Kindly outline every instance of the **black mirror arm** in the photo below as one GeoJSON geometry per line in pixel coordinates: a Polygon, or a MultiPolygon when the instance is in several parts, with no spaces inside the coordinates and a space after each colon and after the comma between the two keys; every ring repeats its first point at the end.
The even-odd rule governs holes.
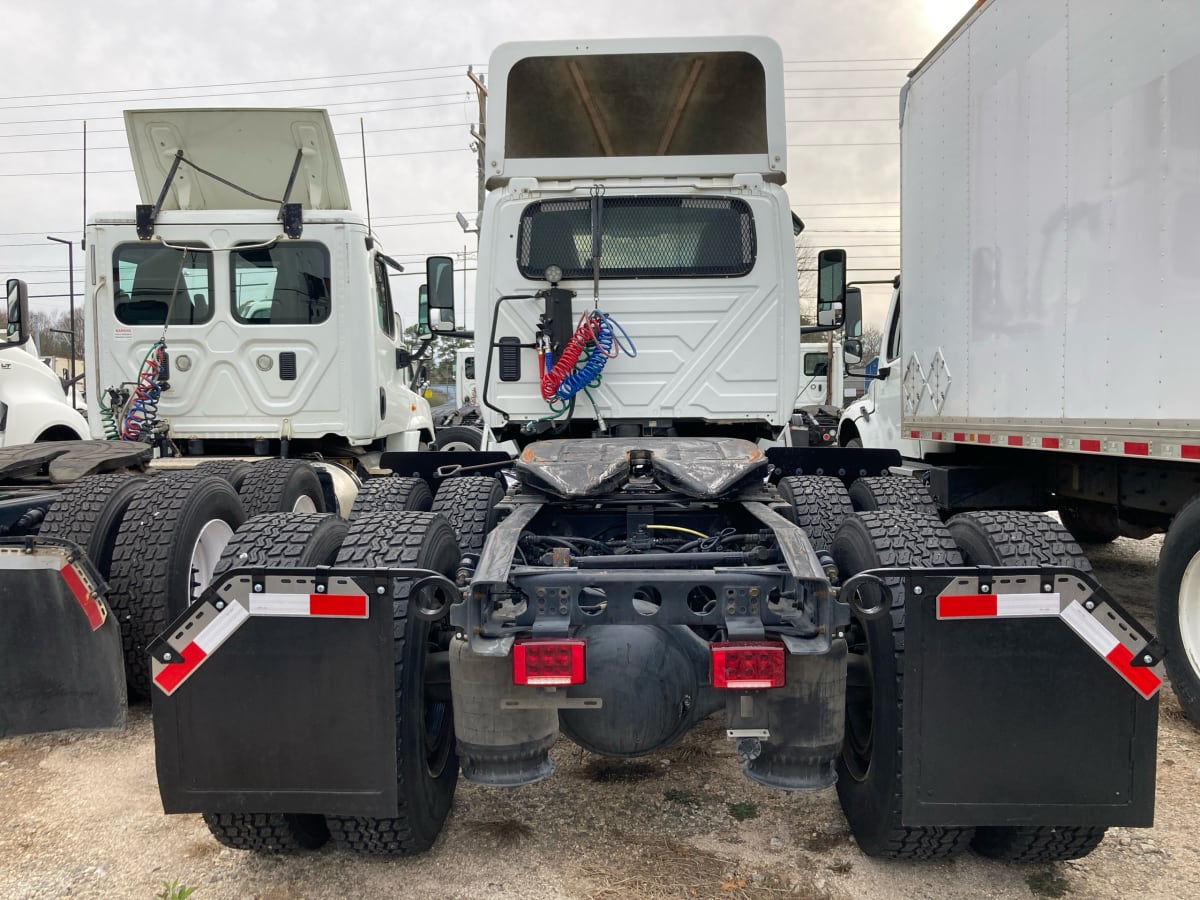
{"type": "Polygon", "coordinates": [[[831,326],[809,325],[802,325],[800,331],[801,335],[824,333],[841,330],[844,326],[841,324],[831,326]]]}

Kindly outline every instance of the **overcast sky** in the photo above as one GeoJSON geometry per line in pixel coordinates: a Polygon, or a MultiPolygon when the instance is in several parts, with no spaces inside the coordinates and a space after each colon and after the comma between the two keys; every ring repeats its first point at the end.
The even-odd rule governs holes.
{"type": "MultiPolygon", "coordinates": [[[[560,2],[409,0],[388,4],[325,0],[172,2],[0,0],[5,31],[0,86],[0,274],[27,279],[34,309],[66,308],[68,248],[45,239],[48,234],[80,241],[84,224],[82,122],[87,120],[87,211],[131,211],[138,200],[121,117],[126,108],[206,106],[316,106],[330,109],[355,209],[365,212],[358,119],[364,119],[374,227],[389,251],[415,274],[392,282],[408,324],[427,254],[467,252],[466,268],[474,268],[474,235],[463,235],[453,213],[475,214],[476,182],[468,128],[479,117],[467,65],[484,74],[493,47],[512,40],[766,33],[781,45],[785,61],[789,146],[789,194],[811,247],[843,246],[849,252],[853,278],[888,278],[898,269],[899,157],[897,127],[898,92],[907,72],[972,5],[971,0],[798,0],[560,2]]],[[[882,320],[887,291],[867,297],[868,324],[882,320]]],[[[76,292],[83,290],[82,256],[76,243],[76,292]]]]}

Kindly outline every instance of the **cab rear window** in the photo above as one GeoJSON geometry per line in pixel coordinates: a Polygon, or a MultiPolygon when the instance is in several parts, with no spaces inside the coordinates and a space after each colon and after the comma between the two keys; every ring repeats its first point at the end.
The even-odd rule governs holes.
{"type": "Polygon", "coordinates": [[[230,254],[231,289],[234,317],[237,321],[254,325],[275,325],[316,324],[326,321],[331,314],[330,275],[330,254],[325,246],[316,242],[291,241],[266,247],[250,246],[234,249],[230,254]]]}
{"type": "MultiPolygon", "coordinates": [[[[604,197],[600,212],[601,248],[599,274],[601,279],[662,278],[724,278],[745,276],[753,269],[757,251],[754,219],[748,204],[738,198],[661,196],[604,197]]],[[[565,280],[592,278],[592,212],[589,198],[532,202],[522,211],[517,246],[517,265],[524,278],[543,280],[547,266],[560,266],[565,280]]]]}
{"type": "Polygon", "coordinates": [[[199,245],[181,250],[157,244],[131,243],[119,245],[114,252],[112,278],[115,314],[118,321],[127,325],[199,325],[211,320],[213,313],[211,298],[213,254],[199,245]]]}

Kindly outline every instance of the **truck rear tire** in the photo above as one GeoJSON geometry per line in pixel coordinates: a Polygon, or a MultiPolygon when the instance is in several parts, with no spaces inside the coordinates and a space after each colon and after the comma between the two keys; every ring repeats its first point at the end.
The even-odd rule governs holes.
{"type": "Polygon", "coordinates": [[[233,459],[221,459],[202,463],[193,471],[217,475],[226,479],[236,491],[240,491],[247,475],[252,471],[254,464],[246,461],[233,459]]]}
{"type": "Polygon", "coordinates": [[[75,482],[63,492],[49,509],[38,531],[38,536],[70,540],[82,547],[103,578],[108,579],[117,533],[123,517],[133,498],[146,484],[145,477],[123,474],[90,475],[75,482]]]}
{"type": "MultiPolygon", "coordinates": [[[[347,532],[347,524],[334,515],[323,514],[272,513],[254,517],[239,528],[222,553],[214,578],[237,566],[289,566],[304,567],[332,564],[347,532]]],[[[217,842],[234,849],[278,853],[317,849],[329,841],[329,830],[322,815],[232,812],[205,812],[202,817],[217,842]]]]}
{"type": "Polygon", "coordinates": [[[129,689],[136,696],[150,696],[150,668],[146,645],[166,628],[170,620],[185,610],[206,585],[227,541],[246,518],[239,497],[224,478],[190,472],[176,472],[147,478],[142,488],[132,499],[117,533],[110,568],[108,601],[121,627],[129,689]]]}
{"type": "Polygon", "coordinates": [[[262,513],[286,511],[305,513],[321,513],[326,511],[324,495],[319,479],[315,471],[306,461],[290,459],[278,459],[253,464],[238,491],[249,518],[262,513]]]}
{"type": "Polygon", "coordinates": [[[442,514],[450,523],[457,537],[462,553],[478,555],[482,550],[488,534],[496,523],[498,516],[496,506],[505,495],[504,487],[495,476],[465,476],[445,480],[437,491],[432,508],[433,512],[442,514]]]}
{"type": "Polygon", "coordinates": [[[914,510],[939,517],[938,508],[926,485],[914,478],[905,476],[869,476],[856,479],[851,485],[848,493],[856,511],[874,511],[886,509],[914,510]]]}
{"type": "Polygon", "coordinates": [[[1183,709],[1193,724],[1200,726],[1200,495],[1189,501],[1173,519],[1159,555],[1156,615],[1159,634],[1169,651],[1164,660],[1171,685],[1183,709]]]}
{"type": "MultiPolygon", "coordinates": [[[[1036,512],[1014,511],[979,511],[956,515],[946,525],[962,552],[965,565],[1002,566],[1069,566],[1089,573],[1092,567],[1071,534],[1050,516],[1036,512]]],[[[1106,833],[1106,827],[1062,826],[978,826],[971,847],[981,855],[992,858],[1029,862],[1047,862],[1077,859],[1087,855],[1097,847],[1106,833]]]]}
{"type": "Polygon", "coordinates": [[[301,814],[215,813],[202,813],[203,819],[210,832],[219,843],[233,849],[265,853],[284,853],[318,849],[329,841],[329,831],[322,816],[301,814]]]}
{"type": "Polygon", "coordinates": [[[807,535],[814,551],[826,551],[831,547],[834,535],[844,519],[854,511],[847,489],[839,478],[822,476],[789,476],[781,479],[778,485],[779,494],[792,505],[796,523],[807,535]]]}
{"type": "MultiPolygon", "coordinates": [[[[904,593],[898,582],[894,584],[891,615],[869,620],[855,616],[847,633],[849,656],[847,679],[845,740],[838,764],[837,794],[857,843],[866,855],[896,859],[942,859],[956,856],[967,848],[973,835],[973,828],[947,827],[907,827],[902,824],[903,683],[904,671],[904,593]]],[[[834,538],[832,553],[844,579],[867,569],[891,566],[941,566],[961,564],[961,556],[944,524],[922,512],[891,509],[855,514],[845,519],[834,538]]]]}
{"type": "Polygon", "coordinates": [[[401,477],[394,476],[367,479],[362,485],[358,492],[351,511],[351,520],[367,514],[417,511],[422,512],[429,511],[433,503],[433,494],[426,482],[419,477],[401,477]]]}
{"type": "Polygon", "coordinates": [[[463,452],[478,451],[482,444],[482,431],[478,428],[461,425],[438,428],[436,432],[436,442],[438,451],[445,452],[463,452]]]}
{"type": "MultiPolygon", "coordinates": [[[[407,855],[425,851],[436,841],[450,809],[459,771],[454,735],[452,707],[448,700],[434,700],[425,689],[426,668],[432,653],[448,653],[451,631],[444,622],[430,623],[410,613],[407,594],[394,599],[398,811],[393,818],[326,816],[333,842],[340,848],[368,854],[407,855]]],[[[416,567],[452,576],[461,555],[452,529],[443,517],[421,512],[366,515],[352,521],[335,564],[356,567],[416,567]]]]}

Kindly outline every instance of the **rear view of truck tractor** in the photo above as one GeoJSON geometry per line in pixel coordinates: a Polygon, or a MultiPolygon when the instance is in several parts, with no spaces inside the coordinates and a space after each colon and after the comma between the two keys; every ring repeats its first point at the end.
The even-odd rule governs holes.
{"type": "MultiPolygon", "coordinates": [[[[10,598],[0,608],[0,735],[121,723],[126,695],[150,695],[148,643],[196,600],[218,570],[234,530],[263,513],[365,515],[385,510],[430,508],[433,492],[404,462],[434,438],[429,403],[408,387],[410,357],[392,300],[389,273],[398,270],[350,202],[329,118],[323,110],[132,110],[125,122],[142,203],[132,211],[96,214],[87,227],[86,359],[91,440],[0,447],[1,590],[10,598]]],[[[12,405],[7,436],[38,436],[26,423],[34,392],[25,390],[22,405],[12,405]]],[[[26,334],[24,285],[10,281],[10,322],[18,338],[26,334]]]]}
{"type": "MultiPolygon", "coordinates": [[[[476,311],[480,404],[489,443],[512,441],[520,453],[505,465],[442,468],[431,511],[374,512],[342,524],[311,514],[302,529],[255,518],[232,536],[210,587],[149,646],[160,793],[167,813],[201,813],[219,842],[266,852],[313,848],[329,840],[354,852],[404,854],[429,849],[448,815],[458,778],[502,789],[553,776],[552,746],[562,737],[595,754],[630,759],[666,749],[707,716],[721,716],[747,778],[782,791],[836,789],[859,846],[876,856],[933,860],[965,850],[1013,860],[1071,859],[1092,851],[1108,826],[1152,824],[1158,688],[1162,679],[1153,639],[1103,592],[1056,523],[1023,514],[942,522],[919,493],[888,489],[895,452],[781,446],[803,375],[794,348],[802,333],[786,169],[782,57],[765,37],[505,44],[493,56],[476,311]],[[873,511],[853,512],[851,491],[875,498],[873,511]]],[[[821,253],[818,331],[858,317],[846,304],[844,252],[821,253]]],[[[429,315],[453,329],[451,261],[430,260],[429,315]]]]}

